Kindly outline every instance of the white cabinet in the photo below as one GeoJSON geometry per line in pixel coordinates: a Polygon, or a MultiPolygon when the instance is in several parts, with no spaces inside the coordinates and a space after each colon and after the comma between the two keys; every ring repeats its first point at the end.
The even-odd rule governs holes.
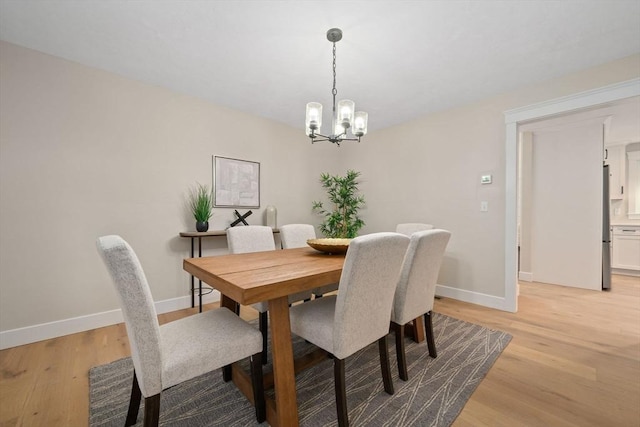
{"type": "Polygon", "coordinates": [[[613,226],[612,241],[612,268],[631,270],[640,270],[640,226],[613,226]]]}
{"type": "Polygon", "coordinates": [[[625,190],[625,180],[626,150],[625,145],[615,145],[611,146],[605,147],[605,156],[604,160],[605,164],[609,165],[609,172],[610,176],[609,180],[610,194],[610,199],[623,199],[625,190]]]}

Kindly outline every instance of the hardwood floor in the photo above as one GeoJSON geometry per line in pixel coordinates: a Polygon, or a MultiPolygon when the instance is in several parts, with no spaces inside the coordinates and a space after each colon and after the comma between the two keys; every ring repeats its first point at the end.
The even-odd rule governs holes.
{"type": "MultiPolygon", "coordinates": [[[[436,312],[508,332],[514,337],[477,389],[453,426],[640,426],[640,277],[614,276],[613,289],[608,292],[596,292],[543,284],[521,283],[518,313],[512,314],[447,299],[436,300],[436,312]]],[[[0,426],[82,426],[88,424],[88,370],[93,366],[107,363],[129,355],[125,327],[121,324],[0,351],[0,426]]],[[[159,316],[163,323],[195,312],[196,308],[159,316]]],[[[256,317],[255,312],[243,309],[243,318],[256,317]]]]}

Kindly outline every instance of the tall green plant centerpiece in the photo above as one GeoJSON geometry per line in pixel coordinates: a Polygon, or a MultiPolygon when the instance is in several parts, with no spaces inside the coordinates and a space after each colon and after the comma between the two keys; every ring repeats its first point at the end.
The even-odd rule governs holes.
{"type": "Polygon", "coordinates": [[[328,238],[352,238],[356,237],[358,232],[365,224],[363,220],[358,216],[358,212],[365,202],[364,196],[359,194],[358,186],[360,173],[352,170],[348,170],[345,176],[335,175],[333,176],[327,173],[322,173],[320,181],[327,194],[329,202],[332,204],[332,208],[325,208],[322,202],[318,201],[313,201],[312,206],[314,212],[325,217],[325,219],[320,225],[321,232],[328,238]]]}
{"type": "Polygon", "coordinates": [[[209,225],[208,221],[212,215],[213,203],[211,191],[210,191],[208,186],[204,185],[198,183],[195,188],[192,188],[189,197],[189,205],[192,213],[196,221],[196,230],[199,232],[203,232],[208,230],[209,225]]]}

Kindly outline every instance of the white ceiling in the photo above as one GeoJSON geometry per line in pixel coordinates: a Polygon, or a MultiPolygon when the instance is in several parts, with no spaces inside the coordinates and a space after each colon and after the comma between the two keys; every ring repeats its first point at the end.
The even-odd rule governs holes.
{"type": "Polygon", "coordinates": [[[331,43],[326,40],[326,31],[334,26],[342,29],[345,37],[337,45],[337,97],[354,99],[357,110],[369,111],[369,131],[402,123],[425,114],[473,102],[483,98],[640,52],[640,0],[486,1],[336,1],[72,0],[0,0],[0,39],[162,87],[302,128],[305,103],[316,100],[325,106],[325,123],[331,100],[331,43]]]}

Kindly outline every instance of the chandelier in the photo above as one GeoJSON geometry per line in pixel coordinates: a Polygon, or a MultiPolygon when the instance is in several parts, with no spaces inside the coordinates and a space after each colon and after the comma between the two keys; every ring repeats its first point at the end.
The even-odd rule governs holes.
{"type": "Polygon", "coordinates": [[[347,99],[339,101],[336,107],[336,97],[337,93],[336,84],[336,43],[342,39],[342,30],[337,28],[333,28],[327,31],[327,38],[333,45],[333,86],[332,90],[333,102],[331,132],[328,136],[321,133],[322,117],[322,104],[315,102],[309,102],[306,106],[306,117],[305,121],[306,133],[311,139],[311,143],[325,141],[329,141],[339,146],[342,141],[356,141],[360,142],[360,138],[367,133],[367,128],[368,114],[365,112],[355,112],[355,105],[354,101],[347,99]],[[347,131],[349,131],[353,137],[347,137],[347,131]]]}

